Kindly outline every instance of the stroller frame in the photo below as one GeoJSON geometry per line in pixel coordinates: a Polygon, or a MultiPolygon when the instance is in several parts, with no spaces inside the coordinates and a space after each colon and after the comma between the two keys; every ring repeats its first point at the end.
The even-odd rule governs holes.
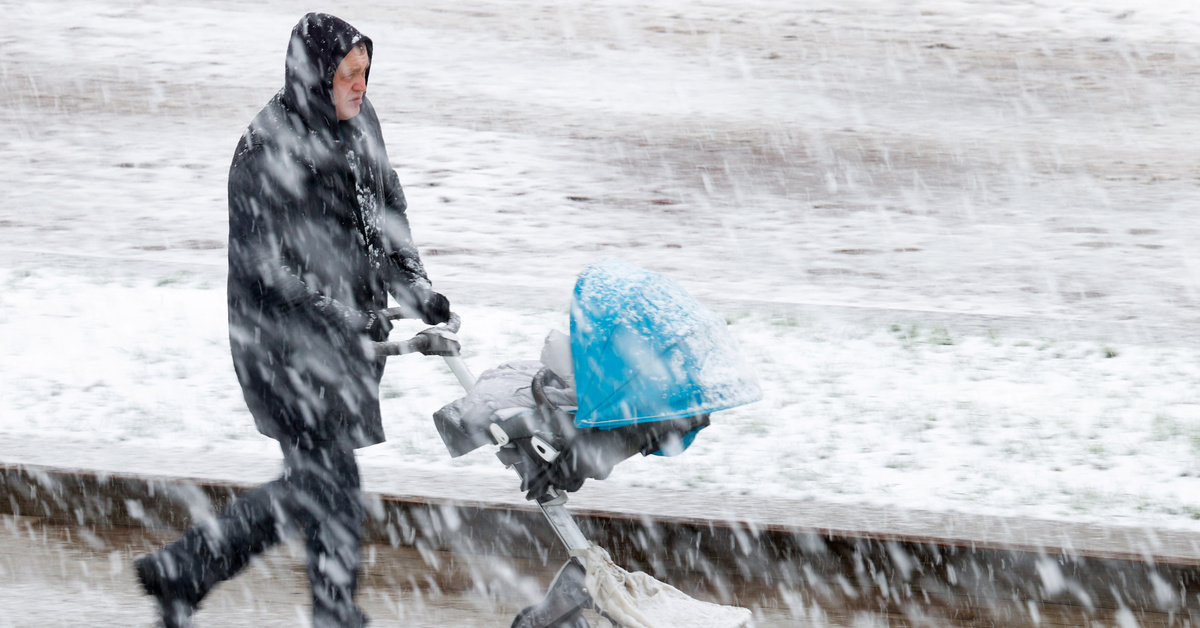
{"type": "MultiPolygon", "coordinates": [[[[556,573],[543,600],[520,611],[512,623],[512,628],[589,628],[583,609],[598,610],[586,586],[586,555],[593,546],[566,507],[567,492],[577,490],[587,478],[604,479],[616,464],[638,452],[647,455],[659,450],[667,441],[709,424],[708,414],[660,422],[609,429],[576,428],[571,410],[557,407],[544,392],[546,384],[562,383],[561,378],[545,367],[534,376],[531,385],[537,408],[528,416],[494,421],[485,436],[469,432],[460,424],[435,414],[435,425],[453,455],[460,455],[487,443],[499,446],[496,456],[519,474],[527,499],[536,503],[570,557],[556,573]],[[571,444],[590,439],[588,456],[573,448],[571,444]]],[[[459,354],[460,346],[454,334],[460,329],[461,319],[453,313],[447,323],[421,331],[408,341],[375,343],[377,355],[382,357],[417,353],[442,356],[464,390],[469,393],[476,381],[459,354]]],[[[392,320],[403,318],[400,308],[390,308],[383,313],[392,320]]]]}
{"type": "MultiPolygon", "coordinates": [[[[585,554],[592,545],[566,508],[567,494],[547,484],[535,500],[546,519],[566,549],[570,557],[555,575],[543,600],[522,610],[513,621],[512,628],[588,628],[589,624],[581,614],[582,610],[595,608],[585,586],[585,554]]],[[[417,353],[442,356],[466,392],[473,388],[475,379],[459,354],[460,347],[454,335],[460,327],[461,319],[455,314],[451,314],[450,320],[442,326],[426,329],[407,341],[375,343],[377,356],[384,357],[417,353]]],[[[383,312],[391,321],[403,318],[401,308],[389,308],[383,312]]],[[[506,446],[516,449],[517,442],[508,442],[506,446]]],[[[526,478],[522,474],[522,483],[526,484],[526,478]]]]}

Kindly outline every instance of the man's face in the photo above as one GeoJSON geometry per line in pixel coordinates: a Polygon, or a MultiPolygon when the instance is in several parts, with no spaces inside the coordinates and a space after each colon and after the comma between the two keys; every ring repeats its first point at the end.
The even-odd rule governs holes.
{"type": "Polygon", "coordinates": [[[371,62],[364,46],[352,49],[343,59],[336,70],[332,85],[333,99],[338,120],[348,120],[358,115],[366,89],[366,74],[371,62]]]}

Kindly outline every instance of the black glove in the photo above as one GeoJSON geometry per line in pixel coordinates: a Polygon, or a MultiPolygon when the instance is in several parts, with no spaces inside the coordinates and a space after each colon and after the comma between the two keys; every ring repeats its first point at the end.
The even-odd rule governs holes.
{"type": "Polygon", "coordinates": [[[456,337],[445,328],[432,327],[418,333],[414,340],[423,338],[426,345],[420,352],[428,356],[455,356],[459,355],[461,347],[456,337]]]}
{"type": "Polygon", "coordinates": [[[315,303],[317,309],[328,317],[329,324],[339,329],[344,333],[350,335],[365,333],[376,339],[385,338],[392,328],[392,324],[381,311],[376,310],[368,311],[361,311],[347,306],[341,302],[328,297],[323,297],[315,303]]]}
{"type": "Polygon", "coordinates": [[[393,327],[392,323],[386,317],[381,311],[363,312],[365,323],[362,329],[369,336],[376,339],[386,338],[393,327]]]}
{"type": "Polygon", "coordinates": [[[419,312],[423,321],[428,324],[433,325],[449,322],[451,313],[449,300],[444,296],[437,292],[429,291],[420,300],[418,304],[419,312]]]}

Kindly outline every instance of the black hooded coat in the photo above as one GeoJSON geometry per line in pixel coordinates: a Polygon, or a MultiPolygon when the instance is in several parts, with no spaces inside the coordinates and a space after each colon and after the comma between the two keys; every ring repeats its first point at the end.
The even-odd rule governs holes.
{"type": "Polygon", "coordinates": [[[251,122],[237,147],[228,178],[229,226],[228,310],[231,349],[236,372],[259,431],[282,442],[304,445],[317,441],[336,441],[356,448],[384,441],[377,393],[384,362],[375,356],[371,342],[385,339],[389,326],[371,315],[386,307],[389,292],[401,306],[416,313],[432,291],[410,234],[403,191],[387,157],[377,114],[364,96],[359,114],[347,121],[338,121],[332,95],[333,77],[343,57],[361,42],[372,56],[372,42],[347,23],[329,15],[307,14],[293,30],[286,60],[285,86],[251,122]]]}

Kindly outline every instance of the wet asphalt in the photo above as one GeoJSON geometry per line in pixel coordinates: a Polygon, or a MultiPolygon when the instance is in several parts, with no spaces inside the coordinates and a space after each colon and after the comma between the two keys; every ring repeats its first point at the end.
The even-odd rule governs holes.
{"type": "MultiPolygon", "coordinates": [[[[139,528],[60,525],[28,517],[0,516],[0,628],[100,626],[154,627],[154,603],[140,591],[131,568],[132,558],[172,540],[178,532],[139,528]]],[[[508,627],[519,609],[537,599],[557,568],[555,561],[474,556],[371,544],[363,548],[364,568],[358,599],[374,626],[423,626],[508,627]]],[[[966,599],[950,604],[943,602],[916,603],[883,611],[873,607],[869,596],[847,589],[839,594],[818,596],[802,587],[742,584],[732,586],[739,603],[755,611],[755,628],[826,626],[1118,626],[1193,626],[1194,619],[1185,616],[1050,604],[1031,605],[1020,600],[966,599]]],[[[265,553],[237,578],[217,587],[195,616],[197,627],[308,626],[308,596],[302,545],[292,541],[265,553]]],[[[591,626],[608,628],[609,622],[589,612],[591,626]]],[[[698,597],[712,597],[707,591],[689,591],[698,597]]],[[[673,582],[686,590],[688,583],[673,582]]]]}

